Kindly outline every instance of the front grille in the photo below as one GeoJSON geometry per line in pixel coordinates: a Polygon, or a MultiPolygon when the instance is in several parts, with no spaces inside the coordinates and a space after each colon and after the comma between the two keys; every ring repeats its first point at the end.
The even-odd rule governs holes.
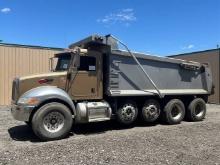
{"type": "Polygon", "coordinates": [[[20,79],[16,78],[13,80],[12,87],[12,101],[15,102],[17,101],[19,93],[19,88],[18,90],[19,86],[19,80],[20,79]]]}

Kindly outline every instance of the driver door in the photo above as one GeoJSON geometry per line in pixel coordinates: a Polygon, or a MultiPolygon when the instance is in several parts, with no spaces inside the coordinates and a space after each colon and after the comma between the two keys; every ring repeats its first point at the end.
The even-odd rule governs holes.
{"type": "Polygon", "coordinates": [[[78,69],[78,71],[71,85],[71,95],[73,98],[73,100],[84,100],[97,99],[101,99],[102,97],[102,84],[101,61],[101,55],[97,52],[91,52],[87,54],[89,55],[80,56],[80,66],[78,69]]]}

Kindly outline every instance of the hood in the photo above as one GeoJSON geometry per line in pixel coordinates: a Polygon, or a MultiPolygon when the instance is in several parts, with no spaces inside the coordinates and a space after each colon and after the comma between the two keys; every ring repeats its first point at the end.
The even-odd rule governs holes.
{"type": "Polygon", "coordinates": [[[41,74],[37,74],[28,76],[20,77],[19,80],[19,96],[20,96],[27,91],[34,88],[41,86],[55,86],[64,89],[65,87],[66,81],[66,77],[67,73],[66,71],[64,72],[53,72],[41,74]]]}

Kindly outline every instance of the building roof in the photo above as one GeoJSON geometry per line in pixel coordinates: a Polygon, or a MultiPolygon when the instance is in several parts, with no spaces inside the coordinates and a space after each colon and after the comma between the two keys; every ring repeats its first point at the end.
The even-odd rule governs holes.
{"type": "Polygon", "coordinates": [[[54,50],[63,51],[64,49],[65,48],[51,47],[40,46],[32,45],[28,45],[18,44],[8,43],[4,43],[0,42],[0,46],[13,47],[19,47],[26,48],[41,49],[54,50]]]}
{"type": "Polygon", "coordinates": [[[176,55],[169,55],[166,57],[173,57],[182,56],[189,55],[202,53],[212,51],[220,51],[220,48],[214,48],[216,49],[211,49],[200,51],[191,52],[178,54],[176,55]]]}

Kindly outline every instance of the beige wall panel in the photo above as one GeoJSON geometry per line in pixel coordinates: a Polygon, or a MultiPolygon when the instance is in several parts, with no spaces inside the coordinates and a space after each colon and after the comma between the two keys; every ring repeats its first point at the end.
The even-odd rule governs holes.
{"type": "Polygon", "coordinates": [[[202,63],[209,63],[212,71],[213,81],[215,85],[215,90],[214,88],[215,93],[213,95],[209,96],[209,102],[212,103],[220,103],[220,81],[219,83],[220,77],[220,57],[220,50],[215,49],[217,50],[207,51],[196,53],[189,54],[183,55],[185,54],[181,55],[175,56],[175,58],[187,60],[196,61],[202,63]]]}
{"type": "Polygon", "coordinates": [[[4,68],[3,64],[4,60],[4,54],[3,56],[4,52],[3,48],[0,47],[0,98],[1,102],[4,102],[4,95],[3,97],[4,89],[4,81],[3,78],[4,80],[3,74],[4,76],[4,68]]]}
{"type": "Polygon", "coordinates": [[[4,82],[5,80],[4,85],[5,83],[4,90],[5,95],[5,100],[6,102],[8,97],[9,99],[9,91],[8,93],[9,89],[9,80],[10,82],[9,77],[10,77],[9,72],[10,65],[9,62],[9,48],[6,47],[4,51],[5,55],[4,67],[5,69],[3,70],[5,70],[4,74],[3,78],[4,76],[4,82]]]}
{"type": "Polygon", "coordinates": [[[12,82],[15,77],[19,77],[32,74],[40,73],[49,72],[49,58],[54,56],[53,55],[56,53],[61,52],[58,50],[50,49],[22,47],[16,46],[0,45],[0,98],[0,105],[6,105],[10,104],[11,98],[11,94],[12,82]]]}

